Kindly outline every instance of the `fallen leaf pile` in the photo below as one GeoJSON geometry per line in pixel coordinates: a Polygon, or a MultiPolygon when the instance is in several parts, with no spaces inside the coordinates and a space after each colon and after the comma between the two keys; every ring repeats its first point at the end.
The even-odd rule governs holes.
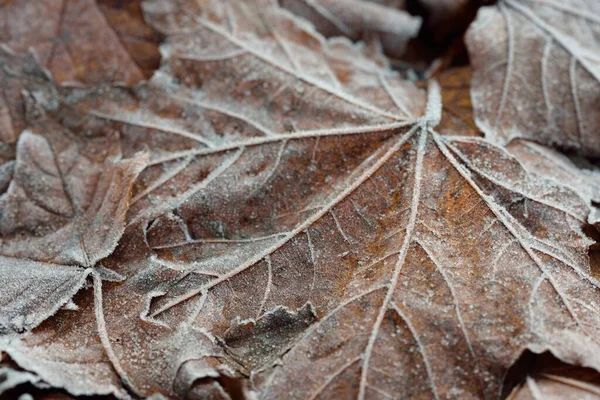
{"type": "Polygon", "coordinates": [[[6,0],[0,6],[0,398],[51,398],[256,399],[483,399],[600,398],[600,184],[600,4],[595,0],[502,0],[484,5],[484,1],[290,0],[126,0],[6,0]],[[460,51],[469,55],[470,65],[456,66],[460,51]],[[419,48],[438,55],[433,63],[419,48]]]}

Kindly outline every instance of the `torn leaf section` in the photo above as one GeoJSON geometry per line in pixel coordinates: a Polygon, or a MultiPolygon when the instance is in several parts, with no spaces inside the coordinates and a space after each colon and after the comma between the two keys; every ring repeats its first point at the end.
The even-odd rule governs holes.
{"type": "Polygon", "coordinates": [[[185,361],[179,366],[173,386],[175,392],[180,398],[201,400],[205,399],[226,400],[249,398],[244,381],[235,371],[223,364],[220,358],[212,356],[208,356],[197,359],[190,359],[185,361]]]}

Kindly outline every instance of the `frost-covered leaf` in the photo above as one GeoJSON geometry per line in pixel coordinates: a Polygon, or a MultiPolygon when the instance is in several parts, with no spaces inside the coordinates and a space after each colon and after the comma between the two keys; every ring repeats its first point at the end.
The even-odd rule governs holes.
{"type": "MultiPolygon", "coordinates": [[[[310,228],[314,252],[320,255],[334,243],[340,243],[340,259],[332,265],[323,260],[314,265],[316,275],[335,268],[338,276],[343,276],[341,268],[349,268],[351,277],[335,306],[327,308],[318,303],[318,294],[310,297],[319,318],[271,370],[263,373],[258,385],[263,398],[302,398],[452,397],[495,398],[501,390],[503,375],[524,349],[549,349],[565,360],[598,367],[598,344],[592,341],[598,321],[599,285],[589,274],[584,250],[589,242],[571,227],[579,225],[586,209],[572,193],[543,181],[531,179],[512,157],[478,138],[446,139],[424,131],[414,134],[370,179],[380,185],[376,202],[370,194],[376,188],[360,187],[332,210],[339,223],[321,221],[310,228]],[[369,198],[359,214],[350,207],[349,201],[359,202],[369,198]],[[337,236],[327,238],[327,248],[317,241],[320,235],[337,236]],[[385,213],[374,205],[385,203],[385,213]],[[374,227],[369,231],[363,218],[374,227]]],[[[280,289],[290,297],[290,287],[280,289]]],[[[301,264],[295,257],[293,265],[301,264]]]]}
{"type": "Polygon", "coordinates": [[[524,140],[516,140],[507,145],[507,150],[521,161],[528,170],[546,179],[550,179],[570,187],[575,191],[590,205],[591,211],[588,221],[593,224],[600,222],[600,210],[598,207],[600,204],[600,169],[592,164],[582,165],[578,165],[565,156],[552,149],[524,140]]]}
{"type": "Polygon", "coordinates": [[[0,292],[0,335],[10,332],[19,332],[33,328],[53,314],[62,306],[70,300],[73,296],[84,284],[89,271],[68,266],[42,263],[21,259],[0,257],[0,284],[3,288],[0,292]]]}
{"type": "Polygon", "coordinates": [[[516,138],[530,139],[545,144],[574,150],[582,154],[594,156],[600,155],[600,114],[597,109],[600,99],[600,2],[593,0],[569,0],[565,1],[547,0],[500,0],[497,5],[480,9],[477,19],[467,33],[467,43],[474,70],[472,94],[477,124],[490,140],[496,143],[505,144],[516,138]]]}
{"type": "Polygon", "coordinates": [[[136,18],[135,2],[129,1],[128,15],[118,6],[113,6],[110,1],[101,1],[99,7],[94,0],[10,0],[0,4],[0,41],[15,51],[24,52],[32,49],[44,66],[50,70],[58,82],[72,81],[95,83],[109,81],[133,84],[144,78],[144,70],[149,71],[148,66],[157,63],[151,60],[158,58],[152,34],[146,31],[140,14],[136,18]],[[127,26],[136,27],[137,43],[133,44],[134,37],[127,33],[127,26]]]}
{"type": "MultiPolygon", "coordinates": [[[[2,143],[0,207],[0,255],[9,257],[0,257],[0,330],[2,334],[32,329],[70,301],[71,297],[83,286],[90,271],[84,267],[91,267],[114,250],[123,231],[133,181],[145,165],[145,157],[141,155],[125,160],[121,159],[117,134],[100,140],[75,134],[64,129],[46,115],[46,110],[56,107],[57,90],[52,83],[28,57],[20,57],[4,52],[2,56],[3,77],[8,83],[5,98],[10,101],[6,118],[17,143],[2,143]]],[[[107,279],[115,280],[116,276],[97,267],[97,272],[107,279]]]]}
{"type": "Polygon", "coordinates": [[[125,232],[116,251],[101,261],[105,268],[125,278],[121,283],[103,283],[99,272],[93,272],[94,288],[75,297],[78,312],[63,310],[31,332],[4,343],[0,348],[22,369],[35,373],[45,382],[75,394],[112,393],[119,397],[161,394],[174,398],[419,398],[498,398],[505,374],[524,351],[549,351],[565,362],[600,369],[600,344],[595,333],[600,326],[600,293],[598,281],[591,277],[587,250],[591,242],[581,231],[590,209],[573,190],[530,174],[504,150],[478,137],[452,136],[448,124],[443,136],[433,130],[443,116],[436,84],[432,84],[427,105],[420,90],[390,71],[380,57],[371,58],[370,49],[343,39],[325,40],[308,25],[268,1],[155,1],[145,2],[146,17],[168,37],[162,49],[164,65],[149,83],[133,88],[62,89],[60,103],[48,112],[60,127],[98,141],[116,141],[125,158],[145,149],[150,153],[150,163],[135,182],[125,232]]]}
{"type": "Polygon", "coordinates": [[[39,99],[51,99],[56,97],[56,89],[51,83],[47,71],[41,67],[31,54],[17,55],[5,46],[0,45],[0,145],[2,149],[0,163],[10,160],[14,160],[14,146],[20,134],[27,125],[25,113],[28,94],[23,93],[26,88],[35,97],[39,99]],[[12,156],[8,156],[8,149],[12,149],[12,156]]]}
{"type": "Polygon", "coordinates": [[[406,45],[409,40],[417,36],[421,23],[421,18],[409,15],[404,9],[396,8],[401,4],[388,4],[393,2],[381,2],[369,0],[279,0],[280,4],[297,15],[311,21],[321,33],[327,36],[346,36],[354,40],[369,38],[376,35],[381,42],[385,51],[396,57],[400,57],[406,52],[406,45]]]}
{"type": "Polygon", "coordinates": [[[90,267],[113,251],[124,229],[124,222],[133,181],[145,165],[145,156],[119,161],[118,143],[99,143],[73,135],[44,118],[32,131],[26,130],[20,137],[17,146],[13,177],[5,193],[0,198],[0,255],[50,262],[60,264],[90,267]],[[37,129],[43,129],[44,136],[33,132],[37,129]]]}
{"type": "MultiPolygon", "coordinates": [[[[575,162],[557,151],[524,139],[518,139],[510,142],[505,148],[531,173],[567,186],[576,191],[589,206],[591,211],[588,220],[592,224],[600,221],[600,211],[597,206],[600,201],[600,169],[581,157],[575,162]]],[[[481,132],[477,128],[473,119],[473,109],[470,97],[469,84],[473,72],[469,66],[451,69],[442,73],[439,77],[440,84],[442,91],[444,117],[436,130],[445,135],[482,136],[481,132]]]]}

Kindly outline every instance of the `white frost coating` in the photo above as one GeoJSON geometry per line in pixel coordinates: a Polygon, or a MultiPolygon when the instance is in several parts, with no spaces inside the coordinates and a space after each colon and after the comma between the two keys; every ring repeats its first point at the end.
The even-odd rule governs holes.
{"type": "Polygon", "coordinates": [[[25,383],[29,383],[35,386],[39,386],[41,379],[37,375],[24,371],[20,371],[7,367],[0,367],[0,395],[7,391],[25,383]]]}
{"type": "Polygon", "coordinates": [[[588,169],[579,167],[563,154],[544,146],[528,141],[521,140],[512,142],[507,148],[507,151],[517,158],[522,165],[530,172],[545,179],[551,180],[558,185],[565,185],[579,194],[586,202],[591,211],[588,219],[588,223],[592,224],[600,222],[599,220],[594,219],[594,211],[599,214],[595,217],[600,219],[600,210],[592,205],[592,201],[600,203],[600,169],[588,169]]]}
{"type": "Polygon", "coordinates": [[[302,131],[298,131],[266,137],[255,138],[230,142],[215,148],[209,148],[195,149],[178,152],[174,152],[165,156],[159,157],[151,161],[149,165],[157,165],[182,158],[193,156],[202,156],[224,152],[245,147],[265,145],[270,143],[274,143],[286,140],[297,140],[330,136],[337,136],[363,134],[369,134],[397,129],[412,126],[419,120],[410,119],[412,120],[384,124],[370,125],[366,125],[354,127],[311,130],[302,131]]]}
{"type": "Polygon", "coordinates": [[[71,299],[62,307],[63,310],[72,311],[77,311],[79,310],[79,306],[71,299]]]}
{"type": "Polygon", "coordinates": [[[544,399],[544,395],[543,395],[535,382],[535,381],[531,376],[527,376],[526,383],[532,395],[535,400],[540,400],[544,399]]]}
{"type": "Polygon", "coordinates": [[[429,128],[433,128],[439,124],[441,120],[442,114],[442,103],[441,92],[439,84],[436,80],[430,80],[428,84],[427,103],[425,114],[420,120],[427,123],[429,128]]]}
{"type": "Polygon", "coordinates": [[[125,280],[125,277],[114,271],[104,267],[100,265],[97,265],[93,267],[94,272],[98,274],[102,280],[102,281],[117,282],[121,282],[125,280]]]}
{"type": "Polygon", "coordinates": [[[145,218],[149,218],[154,215],[155,216],[175,208],[180,205],[192,196],[209,185],[213,180],[217,178],[222,174],[239,159],[245,149],[243,146],[229,157],[217,168],[210,172],[206,178],[195,185],[185,192],[158,207],[158,209],[149,209],[135,217],[128,225],[132,225],[141,219],[145,218]]]}
{"type": "Polygon", "coordinates": [[[471,89],[476,124],[485,134],[487,139],[497,144],[506,145],[519,138],[536,141],[544,144],[577,151],[585,155],[598,156],[600,141],[597,133],[600,120],[597,116],[597,105],[600,98],[600,65],[597,57],[600,47],[596,39],[600,28],[600,2],[593,1],[564,0],[559,3],[555,1],[516,0],[501,0],[494,6],[482,8],[465,37],[473,66],[473,77],[471,89]]]}
{"type": "MultiPolygon", "coordinates": [[[[394,292],[396,289],[401,271],[404,264],[409,247],[413,239],[412,237],[417,218],[420,195],[423,166],[423,161],[427,137],[427,131],[421,131],[420,134],[414,178],[414,185],[411,203],[411,211],[409,221],[406,227],[405,234],[401,248],[399,252],[398,259],[394,268],[391,280],[387,288],[387,293],[378,313],[377,318],[372,328],[370,337],[364,352],[362,364],[358,398],[361,400],[365,398],[369,368],[369,364],[373,351],[374,345],[386,312],[391,303],[394,292]]],[[[430,115],[431,109],[435,110],[435,88],[432,95],[428,96],[428,104],[426,116],[430,115]]],[[[432,385],[436,399],[438,398],[437,391],[431,375],[432,385]]]]}
{"type": "Polygon", "coordinates": [[[163,290],[154,290],[149,292],[146,296],[145,305],[144,309],[140,313],[140,319],[146,322],[150,323],[155,324],[169,328],[168,325],[154,318],[150,314],[150,310],[153,299],[165,295],[167,292],[163,290]]]}
{"type": "Polygon", "coordinates": [[[126,387],[135,394],[140,397],[143,397],[141,393],[129,378],[127,374],[121,365],[119,360],[112,347],[108,333],[104,316],[102,294],[102,283],[101,278],[98,273],[94,272],[92,274],[94,286],[94,310],[96,315],[97,327],[100,338],[107,355],[115,371],[119,376],[126,387]]]}
{"type": "Polygon", "coordinates": [[[265,258],[265,262],[267,263],[268,271],[267,281],[264,294],[258,311],[256,317],[256,319],[260,318],[271,291],[272,283],[272,266],[271,259],[269,255],[268,254],[265,258]]]}
{"type": "Polygon", "coordinates": [[[79,268],[4,257],[0,256],[0,333],[19,332],[32,329],[49,317],[55,314],[63,305],[67,304],[83,285],[92,270],[79,268]]]}
{"type": "Polygon", "coordinates": [[[265,54],[260,54],[246,44],[230,34],[217,25],[207,20],[198,20],[200,25],[222,36],[235,45],[276,68],[280,69],[286,73],[304,81],[310,85],[336,96],[350,104],[356,106],[365,110],[389,119],[393,121],[402,120],[403,118],[380,109],[361,100],[345,92],[336,90],[334,87],[307,75],[300,76],[292,70],[276,60],[270,58],[265,54]]]}

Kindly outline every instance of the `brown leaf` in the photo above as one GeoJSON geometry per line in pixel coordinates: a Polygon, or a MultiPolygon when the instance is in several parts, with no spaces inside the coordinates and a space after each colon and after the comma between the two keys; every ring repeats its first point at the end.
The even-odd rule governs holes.
{"type": "MultiPolygon", "coordinates": [[[[555,150],[523,139],[510,141],[506,148],[530,173],[570,187],[582,197],[590,207],[591,212],[588,218],[589,223],[597,223],[600,215],[596,204],[600,203],[600,170],[592,164],[582,159],[578,159],[577,165],[569,158],[555,150]]],[[[469,83],[472,75],[472,70],[468,66],[447,70],[438,76],[442,90],[443,108],[443,118],[436,130],[445,135],[482,136],[481,132],[477,128],[473,119],[473,108],[471,103],[469,83]]]]}
{"type": "MultiPolygon", "coordinates": [[[[154,158],[136,186],[130,213],[130,231],[153,220],[150,240],[180,240],[178,233],[161,239],[154,234],[163,226],[179,219],[170,211],[194,203],[198,197],[232,190],[231,207],[240,207],[240,213],[253,213],[244,201],[270,196],[279,205],[277,214],[269,218],[267,210],[251,218],[254,222],[265,216],[263,226],[252,226],[232,216],[229,229],[238,229],[233,235],[255,235],[279,219],[280,229],[300,223],[316,210],[300,211],[274,188],[266,192],[260,188],[273,178],[280,189],[286,184],[284,172],[296,167],[309,168],[299,185],[291,188],[295,197],[306,194],[306,204],[328,195],[333,181],[343,182],[374,162],[373,153],[398,128],[406,130],[422,107],[422,93],[409,84],[397,80],[394,73],[364,57],[361,46],[355,46],[344,40],[326,42],[285,13],[273,11],[268,22],[278,24],[279,35],[276,39],[250,19],[242,38],[263,48],[278,40],[293,47],[297,68],[281,49],[267,57],[234,38],[210,25],[189,35],[180,34],[179,41],[166,46],[165,53],[172,54],[173,65],[164,68],[182,79],[205,58],[207,69],[193,75],[200,83],[215,73],[240,77],[230,84],[238,86],[249,68],[264,72],[248,86],[232,91],[215,80],[216,87],[204,86],[201,102],[196,96],[200,92],[193,80],[186,89],[164,73],[158,74],[148,86],[132,91],[113,89],[109,91],[73,91],[66,100],[69,104],[53,114],[75,132],[87,132],[97,138],[108,137],[113,130],[121,131],[123,153],[127,156],[147,146],[154,158]],[[339,135],[347,136],[345,156],[328,163],[326,157],[341,145],[339,135]],[[203,54],[197,55],[187,50],[197,40],[221,45],[213,49],[202,45],[203,54]],[[263,84],[273,88],[270,98],[247,96],[249,90],[263,91],[263,84]],[[236,175],[248,177],[237,187],[227,188],[227,180],[236,175]],[[373,145],[364,146],[360,136],[372,135],[373,145]],[[210,191],[204,189],[213,181],[224,188],[210,191]],[[74,115],[73,110],[88,112],[88,117],[74,115]],[[322,111],[315,110],[315,104],[328,104],[322,111]],[[279,171],[277,157],[287,165],[279,171]],[[263,112],[265,101],[269,104],[267,114],[263,112]],[[287,208],[292,213],[282,221],[287,208]],[[413,97],[405,103],[401,100],[408,95],[413,97]],[[233,54],[233,61],[221,54],[233,54]],[[371,106],[372,99],[377,99],[377,107],[371,106]]],[[[194,359],[203,360],[209,355],[218,357],[221,364],[230,358],[207,331],[182,327],[175,331],[152,314],[179,291],[184,295],[203,284],[217,272],[207,274],[158,258],[149,248],[140,258],[129,262],[113,257],[102,262],[129,279],[119,286],[106,286],[104,297],[108,299],[98,313],[99,326],[106,326],[110,361],[123,380],[145,396],[157,387],[166,393],[188,387],[203,375],[189,375],[178,366],[194,359]],[[139,359],[134,350],[137,342],[164,360],[160,369],[149,359],[139,359]]],[[[42,338],[36,349],[45,348],[46,365],[36,364],[30,353],[31,339],[24,338],[24,344],[13,343],[6,351],[21,365],[34,366],[45,381],[79,393],[83,388],[70,377],[71,369],[61,370],[51,360],[74,359],[63,349],[81,347],[84,332],[95,331],[96,322],[92,319],[76,322],[57,322],[74,315],[60,313],[52,321],[74,329],[55,336],[53,325],[46,325],[33,336],[42,338]]],[[[257,336],[267,338],[276,330],[279,349],[288,346],[314,318],[309,306],[302,312],[284,309],[247,328],[257,336]],[[300,319],[295,328],[278,329],[278,323],[300,319]]],[[[269,240],[228,240],[219,235],[207,251],[218,254],[219,248],[230,244],[233,259],[245,256],[235,247],[269,246],[269,240]]],[[[239,328],[230,330],[222,339],[260,361],[277,355],[272,351],[253,353],[239,328]]],[[[214,204],[206,203],[206,235],[220,228],[209,221],[224,201],[217,198],[214,204]]],[[[131,246],[119,253],[129,255],[146,246],[132,234],[123,240],[131,246]]],[[[224,258],[216,268],[226,272],[228,260],[224,258]]],[[[212,376],[222,376],[216,367],[206,367],[212,376]]],[[[179,315],[173,315],[173,324],[180,326],[179,315]]],[[[107,362],[97,358],[98,365],[107,362]]],[[[342,187],[332,189],[339,194],[342,187]]]]}
{"type": "Polygon", "coordinates": [[[195,2],[158,0],[145,3],[146,16],[169,38],[163,48],[164,66],[148,83],[134,88],[61,89],[61,101],[49,114],[64,129],[100,141],[111,141],[119,131],[119,145],[125,158],[147,148],[152,160],[136,182],[120,247],[101,264],[126,279],[117,283],[103,283],[98,271],[93,273],[94,289],[76,297],[79,312],[61,311],[33,331],[0,345],[13,361],[48,384],[77,394],[112,393],[119,397],[161,394],[171,397],[260,398],[496,398],[501,392],[505,374],[524,350],[550,351],[563,361],[600,370],[600,348],[595,333],[598,328],[599,284],[591,275],[587,253],[590,241],[581,230],[590,209],[573,190],[530,174],[505,150],[477,137],[439,135],[434,129],[443,114],[437,85],[433,83],[425,105],[420,91],[391,72],[381,58],[367,59],[365,48],[342,39],[324,40],[312,27],[265,1],[195,2]]]}
{"type": "MultiPolygon", "coordinates": [[[[26,126],[12,152],[10,143],[2,145],[5,149],[1,167],[2,189],[0,194],[0,279],[3,288],[0,297],[0,333],[31,329],[63,307],[83,285],[91,271],[86,267],[94,267],[98,261],[113,252],[123,231],[132,183],[146,163],[143,154],[126,160],[121,159],[117,134],[101,140],[74,134],[57,125],[45,112],[57,106],[56,101],[57,91],[45,76],[25,58],[3,53],[1,66],[7,79],[14,77],[7,89],[20,92],[18,97],[9,97],[12,112],[7,113],[8,127],[26,126]]],[[[105,278],[115,279],[114,273],[98,270],[105,278]]]]}
{"type": "Polygon", "coordinates": [[[134,84],[150,74],[153,67],[157,65],[158,55],[154,36],[145,25],[139,12],[139,2],[128,1],[127,8],[117,6],[108,1],[103,1],[99,9],[94,0],[12,0],[0,6],[0,41],[15,51],[25,52],[32,48],[40,61],[52,72],[55,79],[60,82],[76,81],[86,83],[94,83],[110,81],[134,84]]]}
{"type": "Polygon", "coordinates": [[[442,100],[442,109],[443,117],[440,123],[436,129],[440,134],[455,136],[482,136],[480,132],[477,128],[473,119],[473,108],[470,96],[470,83],[472,75],[472,69],[469,67],[459,67],[446,70],[437,77],[441,88],[442,100]]]}
{"type": "Polygon", "coordinates": [[[158,50],[158,39],[157,35],[145,22],[142,11],[140,0],[96,0],[99,9],[104,15],[108,23],[115,32],[123,46],[137,65],[142,71],[146,78],[150,78],[156,69],[158,69],[160,61],[160,54],[158,50]]]}
{"type": "Polygon", "coordinates": [[[597,38],[600,33],[600,3],[595,1],[571,0],[559,2],[553,0],[535,1],[500,0],[496,6],[481,8],[476,20],[467,33],[467,42],[474,69],[472,92],[475,109],[476,122],[489,140],[503,145],[514,139],[523,138],[593,156],[600,156],[600,115],[597,111],[597,106],[600,102],[600,64],[597,56],[600,52],[597,38]]]}

